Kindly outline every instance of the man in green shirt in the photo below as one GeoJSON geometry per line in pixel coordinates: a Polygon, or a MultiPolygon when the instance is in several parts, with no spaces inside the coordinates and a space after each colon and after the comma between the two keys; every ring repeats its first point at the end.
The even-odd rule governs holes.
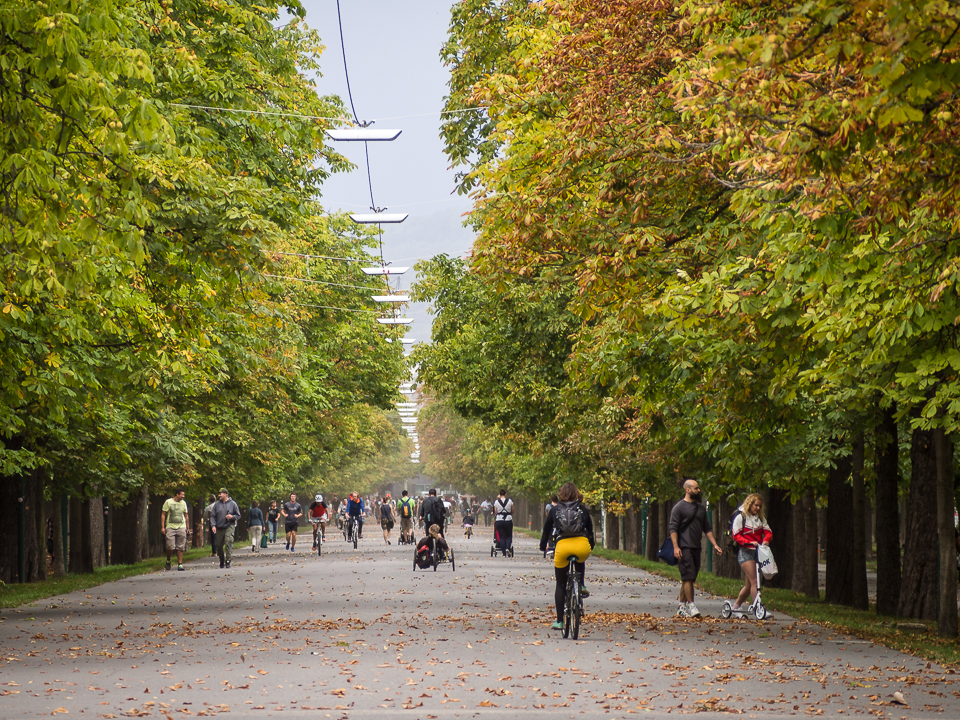
{"type": "Polygon", "coordinates": [[[176,550],[178,561],[178,571],[184,571],[183,556],[186,547],[188,520],[188,509],[184,498],[186,492],[182,489],[177,489],[173,497],[166,500],[162,508],[161,517],[161,533],[166,537],[166,569],[170,571],[172,551],[176,550]]]}

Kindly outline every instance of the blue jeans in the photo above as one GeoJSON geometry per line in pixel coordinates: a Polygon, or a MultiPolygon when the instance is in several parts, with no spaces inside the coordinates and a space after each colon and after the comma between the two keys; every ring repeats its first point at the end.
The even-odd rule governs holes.
{"type": "Polygon", "coordinates": [[[271,542],[275,542],[278,529],[278,521],[268,521],[269,535],[269,539],[271,542]]]}

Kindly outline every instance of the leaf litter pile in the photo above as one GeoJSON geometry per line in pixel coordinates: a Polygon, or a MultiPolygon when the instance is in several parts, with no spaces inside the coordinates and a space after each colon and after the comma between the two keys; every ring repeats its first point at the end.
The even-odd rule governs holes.
{"type": "Polygon", "coordinates": [[[91,717],[201,717],[240,712],[310,712],[312,717],[346,718],[353,712],[412,711],[417,718],[482,716],[485,711],[583,712],[615,716],[645,712],[837,715],[858,713],[891,718],[930,716],[960,717],[960,694],[953,671],[859,641],[835,636],[818,626],[790,621],[683,619],[644,612],[617,612],[637,605],[648,589],[676,590],[635,576],[621,577],[618,565],[602,564],[607,576],[593,578],[594,590],[578,641],[566,640],[547,628],[554,618],[549,604],[552,579],[548,572],[510,572],[493,576],[481,561],[419,587],[403,582],[399,590],[382,564],[388,555],[355,564],[351,574],[320,583],[310,571],[290,578],[290,566],[252,577],[204,576],[207,597],[182,585],[178,594],[154,583],[154,594],[84,596],[80,602],[19,610],[0,621],[0,717],[84,714],[91,717]]]}

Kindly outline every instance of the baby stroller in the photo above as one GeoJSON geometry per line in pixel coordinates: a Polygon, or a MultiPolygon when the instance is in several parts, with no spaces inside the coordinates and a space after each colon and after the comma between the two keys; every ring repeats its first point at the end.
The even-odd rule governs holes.
{"type": "Polygon", "coordinates": [[[498,532],[495,528],[493,542],[491,548],[491,557],[496,557],[499,553],[504,557],[514,557],[514,551],[511,537],[510,545],[506,548],[502,548],[502,542],[498,532]]]}
{"type": "Polygon", "coordinates": [[[440,564],[450,564],[452,572],[455,572],[455,556],[452,548],[445,549],[437,547],[436,541],[432,538],[426,538],[418,544],[414,554],[413,567],[414,572],[418,569],[433,569],[435,572],[440,564]]]}

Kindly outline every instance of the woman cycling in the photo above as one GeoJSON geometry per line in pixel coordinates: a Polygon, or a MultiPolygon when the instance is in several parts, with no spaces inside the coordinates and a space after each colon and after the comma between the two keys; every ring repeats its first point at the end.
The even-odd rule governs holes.
{"type": "Polygon", "coordinates": [[[772,537],[772,531],[766,522],[761,495],[754,493],[747,496],[732,523],[731,534],[738,547],[737,559],[744,573],[745,583],[732,607],[734,613],[744,612],[741,606],[749,598],[755,598],[757,591],[757,575],[756,571],[757,547],[761,545],[768,545],[772,537]]]}
{"type": "Polygon", "coordinates": [[[545,552],[550,538],[556,533],[557,539],[554,558],[556,584],[555,589],[556,622],[552,625],[552,629],[562,629],[569,559],[576,555],[575,567],[581,589],[581,597],[589,597],[584,581],[585,563],[595,544],[593,524],[589,511],[582,503],[582,496],[574,483],[566,482],[558,492],[559,503],[547,513],[540,541],[540,552],[545,552]]]}

